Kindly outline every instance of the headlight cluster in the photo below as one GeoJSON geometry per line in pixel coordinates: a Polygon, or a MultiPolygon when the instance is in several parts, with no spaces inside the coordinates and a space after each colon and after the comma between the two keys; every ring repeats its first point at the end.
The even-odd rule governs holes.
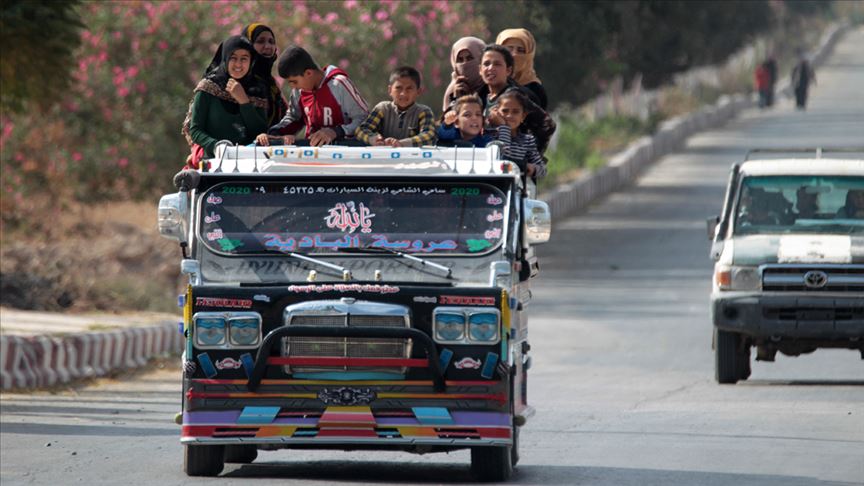
{"type": "Polygon", "coordinates": [[[257,347],[261,340],[261,334],[262,320],[260,314],[253,312],[200,312],[193,316],[193,331],[196,348],[248,348],[257,347]]]}
{"type": "Polygon", "coordinates": [[[759,290],[761,287],[761,279],[758,267],[750,266],[733,266],[719,265],[715,268],[714,279],[715,284],[719,290],[759,290]]]}
{"type": "Polygon", "coordinates": [[[491,344],[498,342],[500,338],[500,314],[497,309],[483,308],[439,307],[433,311],[433,333],[435,341],[442,343],[491,344]]]}

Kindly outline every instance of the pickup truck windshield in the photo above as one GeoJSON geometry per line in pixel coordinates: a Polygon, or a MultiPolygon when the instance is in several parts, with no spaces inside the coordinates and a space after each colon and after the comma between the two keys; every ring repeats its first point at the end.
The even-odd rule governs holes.
{"type": "Polygon", "coordinates": [[[736,212],[735,234],[794,233],[838,233],[843,234],[864,233],[864,177],[818,176],[766,176],[762,177],[747,177],[743,180],[736,212]]]}
{"type": "Polygon", "coordinates": [[[275,182],[232,182],[215,185],[202,195],[198,226],[202,243],[215,253],[233,255],[292,253],[317,254],[336,253],[345,248],[380,248],[421,255],[456,254],[482,254],[497,249],[504,236],[506,195],[491,185],[473,183],[411,184],[326,183],[290,184],[275,182]]]}

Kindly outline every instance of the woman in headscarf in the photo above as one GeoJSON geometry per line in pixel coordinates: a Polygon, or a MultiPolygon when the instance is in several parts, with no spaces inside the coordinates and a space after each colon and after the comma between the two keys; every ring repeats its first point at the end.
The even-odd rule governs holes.
{"type": "Polygon", "coordinates": [[[236,144],[248,144],[253,142],[255,135],[267,130],[267,88],[253,73],[255,50],[251,43],[241,36],[232,36],[221,44],[222,57],[219,65],[207,74],[196,86],[190,113],[188,134],[191,142],[199,146],[207,157],[212,157],[216,143],[221,140],[228,140],[236,144]]]}
{"type": "Polygon", "coordinates": [[[445,92],[443,103],[442,112],[446,112],[452,103],[461,96],[475,93],[485,84],[480,74],[480,61],[486,42],[476,37],[462,37],[454,43],[451,50],[450,60],[453,70],[451,74],[451,81],[445,92]]]}
{"type": "Polygon", "coordinates": [[[287,104],[277,83],[272,74],[272,67],[278,56],[278,51],[274,33],[268,26],[258,23],[253,23],[244,27],[241,34],[245,38],[253,45],[256,53],[253,74],[259,77],[266,86],[268,105],[267,113],[268,127],[276,124],[283,118],[287,111],[287,104]]]}
{"type": "Polygon", "coordinates": [[[518,84],[530,90],[536,95],[541,108],[546,109],[548,102],[547,96],[541,81],[537,76],[533,67],[536,47],[535,39],[529,31],[523,28],[501,30],[494,43],[505,46],[513,54],[515,66],[512,77],[518,84]]]}

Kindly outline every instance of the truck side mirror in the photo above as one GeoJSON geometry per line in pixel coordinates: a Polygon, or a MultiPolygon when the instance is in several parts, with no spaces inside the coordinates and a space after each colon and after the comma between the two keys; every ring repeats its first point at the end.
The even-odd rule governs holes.
{"type": "Polygon", "coordinates": [[[186,242],[188,215],[189,211],[187,197],[185,193],[180,192],[173,194],[168,194],[161,197],[158,207],[158,228],[161,235],[165,238],[175,240],[182,243],[186,242]]]}
{"type": "Polygon", "coordinates": [[[551,213],[547,204],[543,201],[532,199],[525,199],[523,205],[524,211],[523,215],[525,223],[525,234],[526,242],[530,244],[539,244],[548,242],[551,236],[551,213]]]}
{"type": "Polygon", "coordinates": [[[716,233],[716,229],[718,225],[720,220],[719,216],[712,216],[706,220],[707,228],[707,235],[709,240],[713,240],[716,233]]]}

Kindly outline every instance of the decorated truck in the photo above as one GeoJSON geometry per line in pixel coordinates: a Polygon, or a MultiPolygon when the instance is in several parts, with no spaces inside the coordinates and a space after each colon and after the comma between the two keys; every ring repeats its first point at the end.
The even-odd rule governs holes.
{"type": "Polygon", "coordinates": [[[384,449],[417,453],[442,452],[470,448],[472,470],[481,480],[506,481],[518,459],[519,429],[534,412],[528,404],[527,374],[530,364],[526,310],[531,297],[529,285],[540,269],[532,246],[549,240],[552,222],[547,204],[531,198],[534,186],[514,164],[501,158],[498,146],[483,148],[239,147],[222,144],[201,169],[181,171],[174,179],[179,192],[161,197],[158,212],[160,234],[179,242],[183,255],[181,270],[190,280],[182,299],[184,344],[181,425],[185,472],[191,476],[218,476],[225,464],[254,462],[259,450],[310,448],[347,450],[384,449]]]}

